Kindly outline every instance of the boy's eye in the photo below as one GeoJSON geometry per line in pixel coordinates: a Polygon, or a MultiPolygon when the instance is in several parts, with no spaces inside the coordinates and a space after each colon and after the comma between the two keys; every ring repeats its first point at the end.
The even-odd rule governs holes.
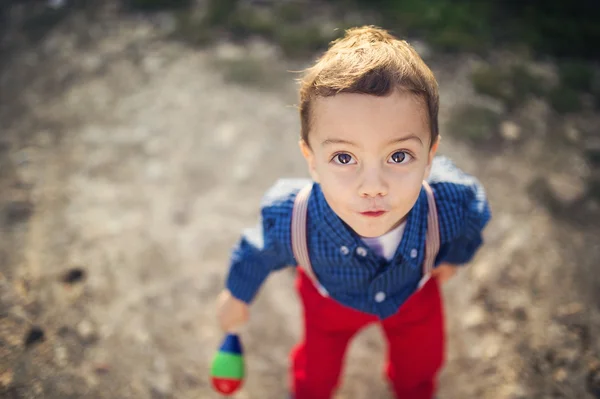
{"type": "Polygon", "coordinates": [[[400,164],[405,162],[411,159],[411,155],[404,151],[398,151],[394,153],[393,153],[390,158],[392,163],[400,164]]]}
{"type": "Polygon", "coordinates": [[[344,165],[348,164],[355,163],[351,155],[350,155],[346,153],[341,153],[334,156],[334,161],[335,163],[344,165]]]}

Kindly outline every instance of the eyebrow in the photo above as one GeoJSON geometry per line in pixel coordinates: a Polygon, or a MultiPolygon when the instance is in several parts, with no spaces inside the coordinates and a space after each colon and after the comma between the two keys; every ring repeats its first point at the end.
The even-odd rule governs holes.
{"type": "MultiPolygon", "coordinates": [[[[323,146],[337,144],[344,144],[357,147],[357,144],[347,140],[331,138],[330,139],[326,139],[320,144],[323,146]]],[[[415,139],[419,141],[423,146],[423,142],[420,137],[414,134],[413,134],[397,139],[392,140],[386,145],[389,145],[410,140],[415,139]]]]}

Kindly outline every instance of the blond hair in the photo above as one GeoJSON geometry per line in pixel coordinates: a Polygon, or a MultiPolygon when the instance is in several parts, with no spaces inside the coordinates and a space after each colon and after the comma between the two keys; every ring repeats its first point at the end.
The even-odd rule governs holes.
{"type": "Polygon", "coordinates": [[[317,61],[314,65],[306,70],[304,76],[301,80],[300,97],[301,137],[307,144],[311,121],[312,106],[315,98],[333,96],[339,93],[359,93],[378,96],[385,96],[391,93],[394,89],[413,94],[422,100],[427,109],[428,121],[431,133],[431,146],[439,136],[438,125],[438,117],[439,101],[438,86],[434,75],[415,50],[406,41],[397,39],[385,30],[372,26],[364,26],[347,30],[343,37],[332,42],[329,48],[317,61]]]}

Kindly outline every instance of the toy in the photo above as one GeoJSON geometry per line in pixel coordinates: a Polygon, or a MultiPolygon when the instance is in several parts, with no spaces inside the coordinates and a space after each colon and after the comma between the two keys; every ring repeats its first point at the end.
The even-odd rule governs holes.
{"type": "Polygon", "coordinates": [[[226,395],[230,395],[237,391],[241,386],[243,382],[245,374],[245,368],[243,350],[239,336],[234,333],[228,333],[225,337],[219,349],[213,359],[211,369],[211,381],[214,388],[217,392],[226,395]]]}

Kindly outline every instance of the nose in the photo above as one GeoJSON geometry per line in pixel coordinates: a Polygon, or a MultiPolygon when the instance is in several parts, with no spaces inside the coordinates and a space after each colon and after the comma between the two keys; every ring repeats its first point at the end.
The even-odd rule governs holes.
{"type": "Polygon", "coordinates": [[[373,167],[367,170],[364,170],[361,182],[359,189],[359,193],[361,197],[367,197],[374,198],[380,196],[386,196],[388,193],[388,186],[385,179],[384,180],[383,172],[380,167],[373,167]]]}

